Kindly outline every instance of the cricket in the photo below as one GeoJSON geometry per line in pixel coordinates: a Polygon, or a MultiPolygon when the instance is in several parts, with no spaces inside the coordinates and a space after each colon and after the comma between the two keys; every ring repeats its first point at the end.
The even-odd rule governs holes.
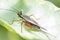
{"type": "Polygon", "coordinates": [[[35,28],[40,29],[41,28],[45,30],[47,29],[44,28],[39,26],[37,22],[30,18],[29,16],[25,15],[22,14],[22,11],[21,11],[16,14],[23,20],[22,23],[23,25],[23,23],[29,27],[31,28],[35,28]]]}
{"type": "MultiPolygon", "coordinates": [[[[21,19],[22,20],[21,25],[21,33],[22,31],[22,24],[23,24],[28,27],[31,28],[35,28],[40,30],[47,36],[49,40],[51,40],[47,34],[54,36],[55,35],[49,34],[51,33],[45,32],[46,31],[47,31],[48,30],[40,26],[39,25],[36,21],[31,18],[29,17],[31,16],[28,16],[22,13],[22,11],[18,12],[17,14],[21,19]],[[44,29],[42,30],[40,29],[44,29]],[[43,30],[44,30],[46,30],[44,31],[43,30]]],[[[3,9],[4,10],[12,11],[13,10],[3,9]]],[[[33,16],[33,15],[32,14],[32,16],[33,16]]],[[[19,19],[19,21],[20,21],[20,20],[19,19]]]]}
{"type": "MultiPolygon", "coordinates": [[[[22,20],[22,24],[25,23],[23,24],[30,28],[36,28],[40,30],[44,33],[45,33],[45,34],[48,38],[50,40],[52,40],[47,36],[49,35],[46,35],[47,33],[48,34],[55,37],[55,36],[49,33],[45,32],[46,31],[47,31],[48,30],[40,26],[39,25],[39,24],[28,16],[23,14],[22,11],[18,12],[17,14],[21,19],[22,17],[23,22],[22,20]],[[42,28],[43,30],[41,30],[42,28]],[[44,29],[45,31],[43,31],[44,29]]],[[[22,26],[21,29],[22,31],[22,26]]]]}

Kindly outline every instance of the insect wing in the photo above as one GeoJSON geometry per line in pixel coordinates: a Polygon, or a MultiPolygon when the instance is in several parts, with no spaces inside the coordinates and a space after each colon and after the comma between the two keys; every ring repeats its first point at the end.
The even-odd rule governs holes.
{"type": "Polygon", "coordinates": [[[37,22],[36,22],[31,18],[29,16],[23,15],[21,16],[27,21],[33,24],[38,25],[37,22]]]}
{"type": "Polygon", "coordinates": [[[33,24],[38,26],[43,29],[46,30],[45,28],[41,27],[38,23],[28,16],[24,15],[21,15],[25,20],[33,24]]]}

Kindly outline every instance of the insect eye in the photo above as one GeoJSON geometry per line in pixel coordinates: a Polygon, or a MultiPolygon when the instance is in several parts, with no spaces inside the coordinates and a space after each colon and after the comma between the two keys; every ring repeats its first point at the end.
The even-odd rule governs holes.
{"type": "Polygon", "coordinates": [[[16,14],[20,17],[21,17],[22,13],[22,11],[21,11],[16,14]]]}
{"type": "Polygon", "coordinates": [[[19,14],[22,15],[22,11],[20,11],[19,14]]]}

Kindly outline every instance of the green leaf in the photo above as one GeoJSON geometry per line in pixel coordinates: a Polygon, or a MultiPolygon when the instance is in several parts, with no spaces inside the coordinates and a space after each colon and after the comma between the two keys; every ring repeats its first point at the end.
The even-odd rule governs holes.
{"type": "Polygon", "coordinates": [[[10,25],[9,25],[5,22],[1,20],[0,21],[0,40],[25,40],[25,39],[18,35],[15,31],[15,30],[12,29],[10,25]]]}
{"type": "MultiPolygon", "coordinates": [[[[60,13],[58,14],[58,12],[56,12],[57,10],[59,8],[57,7],[53,4],[51,2],[48,1],[44,1],[44,0],[3,0],[3,1],[1,0],[1,4],[0,4],[1,6],[0,6],[0,28],[1,28],[1,30],[2,30],[0,35],[2,35],[2,36],[0,36],[0,37],[2,40],[6,39],[6,40],[53,40],[56,39],[51,35],[40,29],[40,30],[38,30],[33,28],[31,29],[29,27],[27,27],[28,26],[22,25],[22,30],[21,30],[21,20],[20,21],[16,21],[16,20],[18,20],[19,18],[17,14],[19,11],[22,11],[24,15],[27,15],[27,16],[31,14],[33,14],[37,19],[40,18],[40,20],[36,20],[37,23],[40,24],[42,27],[46,28],[48,31],[47,32],[50,32],[55,35],[55,30],[54,31],[51,31],[56,28],[57,24],[60,24],[58,23],[56,24],[55,22],[57,21],[57,22],[60,22],[58,20],[54,20],[57,19],[57,18],[60,19],[56,15],[59,15],[60,13]],[[15,21],[13,22],[13,21],[15,21]],[[53,22],[51,23],[51,22],[53,22]],[[2,31],[4,31],[2,32],[2,31]],[[21,31],[23,31],[21,32],[21,31]],[[3,38],[5,38],[3,39],[3,38]],[[56,25],[56,26],[55,25],[56,25]],[[37,30],[37,31],[36,30],[37,30]],[[4,35],[3,35],[4,34],[4,35]],[[5,35],[6,34],[6,35],[5,35]],[[5,37],[6,36],[6,37],[5,37]]],[[[32,19],[33,19],[33,18],[32,19]]],[[[58,29],[58,28],[57,29],[58,29]]]]}

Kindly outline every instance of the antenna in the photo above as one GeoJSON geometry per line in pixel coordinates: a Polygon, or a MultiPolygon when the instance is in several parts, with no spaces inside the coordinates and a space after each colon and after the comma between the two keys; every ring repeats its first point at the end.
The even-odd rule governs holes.
{"type": "Polygon", "coordinates": [[[13,12],[16,12],[17,14],[17,12],[11,9],[8,9],[0,8],[0,10],[5,10],[13,12]]]}
{"type": "MultiPolygon", "coordinates": [[[[4,8],[0,8],[0,10],[5,10],[13,12],[17,12],[16,13],[19,11],[16,7],[12,7],[12,6],[16,5],[15,4],[13,5],[8,9],[4,8]]],[[[9,4],[10,4],[12,3],[8,0],[5,1],[9,4]]]]}

